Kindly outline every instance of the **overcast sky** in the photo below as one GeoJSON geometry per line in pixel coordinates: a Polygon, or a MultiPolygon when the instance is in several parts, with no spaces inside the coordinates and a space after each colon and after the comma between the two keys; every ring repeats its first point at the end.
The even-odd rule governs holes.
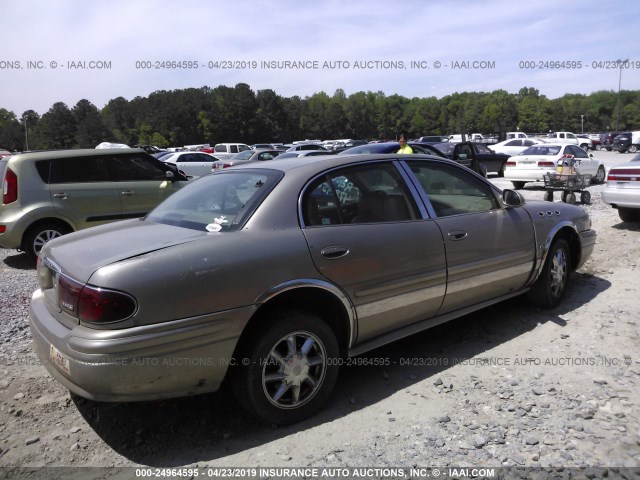
{"type": "Polygon", "coordinates": [[[282,96],[309,96],[322,90],[331,96],[339,87],[348,95],[362,90],[409,97],[441,97],[456,92],[505,90],[513,94],[526,85],[553,99],[568,93],[588,94],[600,90],[617,90],[621,75],[622,89],[640,89],[640,2],[609,0],[538,0],[525,2],[454,0],[427,1],[265,0],[240,2],[193,0],[116,0],[95,2],[75,0],[0,0],[2,31],[0,47],[0,106],[20,115],[29,108],[43,114],[59,100],[71,107],[84,98],[101,108],[112,98],[146,96],[155,91],[246,83],[254,90],[271,89],[282,96]],[[303,61],[308,69],[287,68],[281,63],[266,69],[262,62],[303,61]],[[186,61],[199,68],[166,68],[166,62],[186,61]],[[615,60],[631,59],[630,68],[616,69],[615,60]],[[419,62],[420,68],[412,68],[412,62],[419,62]]]}

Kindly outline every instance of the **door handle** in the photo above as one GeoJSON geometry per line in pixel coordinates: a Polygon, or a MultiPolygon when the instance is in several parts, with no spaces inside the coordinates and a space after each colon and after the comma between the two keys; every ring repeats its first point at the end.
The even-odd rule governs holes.
{"type": "Polygon", "coordinates": [[[58,192],[60,193],[53,193],[53,197],[58,198],[64,199],[68,198],[68,194],[67,194],[63,192],[58,192]]]}
{"type": "Polygon", "coordinates": [[[348,247],[344,246],[332,246],[324,248],[321,252],[321,255],[328,259],[335,259],[340,258],[346,256],[349,252],[348,247]]]}
{"type": "Polygon", "coordinates": [[[462,240],[466,238],[467,238],[468,234],[466,231],[460,230],[453,230],[449,232],[448,231],[448,236],[451,240],[456,241],[462,240]]]}
{"type": "Polygon", "coordinates": [[[135,192],[130,190],[131,191],[123,191],[122,190],[121,195],[127,196],[131,196],[135,195],[135,192]]]}

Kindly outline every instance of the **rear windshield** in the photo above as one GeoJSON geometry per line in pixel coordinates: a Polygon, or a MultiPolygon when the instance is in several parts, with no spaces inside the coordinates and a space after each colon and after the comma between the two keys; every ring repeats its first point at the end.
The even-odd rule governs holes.
{"type": "Polygon", "coordinates": [[[560,153],[561,146],[551,146],[536,145],[529,147],[522,152],[521,155],[556,155],[560,153]]]}
{"type": "Polygon", "coordinates": [[[268,194],[281,177],[283,173],[273,170],[238,170],[217,173],[201,177],[171,196],[148,215],[145,220],[202,231],[216,232],[237,230],[253,211],[268,194]]]}

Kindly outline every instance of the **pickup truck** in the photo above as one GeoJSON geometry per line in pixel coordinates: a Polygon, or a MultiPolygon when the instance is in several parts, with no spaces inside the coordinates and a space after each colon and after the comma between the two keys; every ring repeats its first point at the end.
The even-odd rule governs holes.
{"type": "Polygon", "coordinates": [[[586,151],[588,151],[591,142],[587,139],[578,137],[574,134],[570,132],[557,132],[553,133],[549,133],[547,136],[547,141],[551,143],[571,144],[578,145],[586,151]]]}
{"type": "Polygon", "coordinates": [[[248,145],[241,143],[219,143],[214,146],[214,151],[213,155],[218,159],[223,160],[228,159],[240,152],[251,149],[248,145]]]}
{"type": "Polygon", "coordinates": [[[526,133],[522,132],[507,132],[506,135],[506,140],[521,138],[528,138],[528,136],[526,133]]]}
{"type": "Polygon", "coordinates": [[[499,176],[503,176],[506,163],[510,156],[506,154],[498,153],[492,151],[486,145],[475,142],[463,142],[455,145],[455,146],[449,155],[452,159],[461,164],[468,167],[486,177],[488,172],[496,172],[499,176]]]}

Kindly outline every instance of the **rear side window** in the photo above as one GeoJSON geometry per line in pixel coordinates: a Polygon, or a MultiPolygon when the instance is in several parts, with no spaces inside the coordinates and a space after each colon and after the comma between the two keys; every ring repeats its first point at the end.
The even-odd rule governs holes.
{"type": "Polygon", "coordinates": [[[135,181],[166,180],[166,170],[162,163],[152,157],[138,154],[126,155],[114,156],[108,159],[110,168],[113,168],[116,181],[135,181]]]}
{"type": "Polygon", "coordinates": [[[50,164],[51,164],[50,160],[40,160],[35,162],[36,170],[41,179],[44,183],[49,184],[50,182],[49,176],[50,174],[50,164]]]}
{"type": "Polygon", "coordinates": [[[109,174],[105,164],[105,160],[103,156],[97,156],[93,157],[83,157],[59,158],[51,160],[50,183],[54,184],[61,183],[79,183],[106,182],[110,181],[109,174]]]}

